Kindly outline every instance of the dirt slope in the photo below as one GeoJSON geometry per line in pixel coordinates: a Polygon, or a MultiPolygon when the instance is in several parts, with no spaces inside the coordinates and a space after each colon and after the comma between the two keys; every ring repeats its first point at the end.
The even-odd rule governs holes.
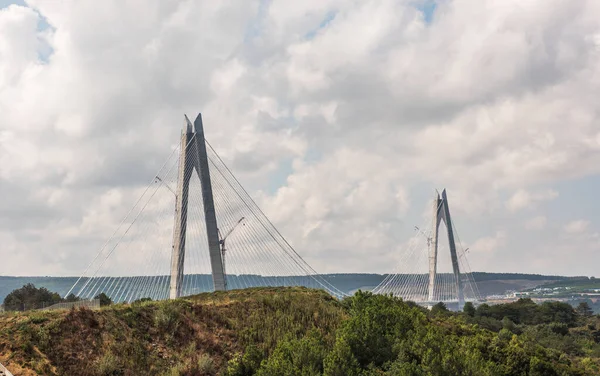
{"type": "Polygon", "coordinates": [[[343,315],[339,303],[325,293],[301,288],[275,289],[264,288],[202,295],[176,301],[154,302],[109,307],[96,311],[85,309],[57,312],[35,312],[0,315],[0,360],[15,376],[28,375],[150,375],[155,374],[194,375],[215,374],[237,353],[250,343],[256,345],[267,354],[283,334],[291,332],[299,336],[314,328],[326,335],[334,332],[343,315]]]}

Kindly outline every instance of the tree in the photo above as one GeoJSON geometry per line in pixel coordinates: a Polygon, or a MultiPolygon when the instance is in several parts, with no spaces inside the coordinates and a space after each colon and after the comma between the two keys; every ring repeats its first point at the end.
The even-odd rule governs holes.
{"type": "Polygon", "coordinates": [[[433,314],[448,313],[449,311],[445,304],[443,302],[439,302],[432,307],[431,312],[433,314]]]}
{"type": "Polygon", "coordinates": [[[302,375],[321,375],[323,371],[323,362],[325,355],[325,350],[323,340],[319,332],[315,330],[310,332],[304,337],[300,339],[295,339],[288,337],[280,341],[271,355],[267,360],[263,361],[256,375],[259,376],[279,376],[302,375]]]}
{"type": "Polygon", "coordinates": [[[344,338],[359,366],[364,369],[371,364],[375,367],[379,367],[395,358],[394,344],[401,338],[405,337],[414,327],[414,321],[425,318],[419,308],[410,307],[399,299],[383,295],[376,295],[369,292],[359,292],[351,298],[345,300],[344,304],[350,315],[349,319],[345,321],[337,334],[344,338]]]}
{"type": "Polygon", "coordinates": [[[510,320],[510,318],[506,317],[504,317],[501,322],[502,322],[502,325],[503,329],[507,329],[508,330],[512,333],[516,334],[520,334],[521,332],[515,324],[515,323],[510,320]]]}
{"type": "Polygon", "coordinates": [[[258,369],[259,369],[264,358],[264,353],[254,345],[249,345],[243,354],[238,354],[227,363],[227,366],[223,375],[226,376],[250,376],[255,374],[258,369]]]}
{"type": "Polygon", "coordinates": [[[485,303],[480,305],[479,305],[476,310],[476,316],[481,317],[491,317],[491,306],[485,303]]]}
{"type": "Polygon", "coordinates": [[[134,304],[140,304],[146,302],[151,302],[152,300],[152,298],[148,297],[144,297],[146,298],[141,298],[136,300],[131,303],[134,304]]]}
{"type": "Polygon", "coordinates": [[[466,302],[463,308],[463,312],[468,315],[468,316],[473,317],[475,316],[476,310],[472,302],[466,302]]]}
{"type": "Polygon", "coordinates": [[[593,315],[593,311],[587,302],[583,301],[584,302],[580,302],[576,309],[577,314],[581,315],[583,317],[590,317],[593,315]]]}
{"type": "Polygon", "coordinates": [[[548,327],[553,333],[561,335],[567,335],[569,333],[569,329],[567,325],[563,323],[549,323],[548,327]]]}
{"type": "Polygon", "coordinates": [[[27,284],[20,288],[15,290],[8,294],[4,300],[4,308],[8,311],[18,311],[44,308],[45,307],[61,302],[62,300],[59,294],[51,292],[45,288],[37,288],[32,284],[27,284]]]}
{"type": "Polygon", "coordinates": [[[358,363],[352,352],[352,351],[346,340],[342,335],[336,339],[336,342],[334,348],[327,356],[324,361],[324,376],[354,376],[359,374],[359,368],[358,363]]]}
{"type": "Polygon", "coordinates": [[[104,293],[100,293],[100,294],[94,297],[94,299],[96,299],[100,300],[100,306],[108,306],[112,304],[113,303],[111,299],[104,293]]]}
{"type": "Polygon", "coordinates": [[[536,325],[541,324],[548,324],[552,322],[560,322],[572,326],[576,324],[576,316],[575,311],[569,304],[561,302],[553,302],[547,301],[539,305],[534,302],[530,299],[519,299],[518,301],[511,303],[492,305],[482,304],[476,309],[476,317],[489,317],[497,320],[501,320],[506,317],[516,324],[536,325]]]}
{"type": "Polygon", "coordinates": [[[552,365],[545,361],[541,360],[537,357],[533,356],[530,361],[529,370],[529,375],[534,376],[553,376],[558,374],[552,365]]]}
{"type": "Polygon", "coordinates": [[[76,294],[71,293],[63,300],[66,302],[76,302],[82,299],[80,299],[80,298],[75,295],[76,294]]]}

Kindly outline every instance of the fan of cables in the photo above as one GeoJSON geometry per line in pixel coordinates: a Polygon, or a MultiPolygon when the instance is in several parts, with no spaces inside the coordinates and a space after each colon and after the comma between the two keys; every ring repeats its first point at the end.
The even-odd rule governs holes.
{"type": "MultiPolygon", "coordinates": [[[[84,299],[92,299],[103,293],[115,302],[129,302],[145,298],[156,300],[167,299],[169,295],[170,274],[179,172],[179,148],[175,148],[158,172],[141,192],[135,204],[111,236],[101,248],[81,276],[67,294],[73,294],[84,299]]],[[[234,176],[210,144],[206,142],[215,209],[219,231],[221,251],[228,289],[240,289],[252,287],[285,286],[301,286],[322,289],[337,297],[346,295],[321,276],[302,258],[276,229],[234,176]]],[[[182,209],[187,211],[187,229],[185,239],[184,277],[182,283],[182,297],[213,290],[213,286],[204,214],[201,184],[192,164],[187,162],[183,172],[189,180],[188,205],[182,209]]]]}

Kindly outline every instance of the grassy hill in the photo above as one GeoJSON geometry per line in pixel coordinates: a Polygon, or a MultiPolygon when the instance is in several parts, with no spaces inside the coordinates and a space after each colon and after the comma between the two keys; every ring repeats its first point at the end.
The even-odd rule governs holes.
{"type": "Polygon", "coordinates": [[[553,302],[538,306],[528,300],[510,305],[478,308],[469,314],[454,314],[438,306],[432,311],[389,297],[361,293],[339,302],[324,292],[301,288],[258,288],[200,295],[173,301],[120,304],[93,311],[85,309],[48,312],[7,313],[0,315],[0,361],[16,375],[224,375],[231,376],[254,375],[264,376],[281,375],[455,375],[596,375],[600,368],[600,319],[596,316],[579,317],[568,305],[553,302]]]}
{"type": "Polygon", "coordinates": [[[227,361],[253,343],[258,343],[262,349],[272,349],[284,335],[303,336],[312,329],[320,330],[330,342],[344,315],[341,305],[325,292],[300,288],[288,289],[269,289],[239,290],[226,293],[202,294],[185,300],[153,302],[108,307],[98,311],[84,310],[45,312],[38,311],[25,314],[5,314],[0,316],[0,361],[16,375],[106,375],[203,374],[201,368],[206,371],[223,369],[227,361]]]}

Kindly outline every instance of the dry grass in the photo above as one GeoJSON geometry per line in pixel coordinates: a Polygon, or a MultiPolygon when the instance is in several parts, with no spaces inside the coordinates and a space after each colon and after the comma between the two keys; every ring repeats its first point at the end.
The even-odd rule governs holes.
{"type": "Polygon", "coordinates": [[[121,304],[97,310],[77,309],[66,311],[13,313],[0,316],[0,359],[16,376],[25,375],[138,375],[157,374],[208,375],[217,374],[228,361],[250,344],[254,345],[266,354],[270,353],[283,335],[291,333],[301,338],[310,329],[317,329],[330,341],[344,314],[339,303],[324,292],[301,288],[259,288],[199,295],[175,301],[147,302],[130,305],[121,304]]]}

